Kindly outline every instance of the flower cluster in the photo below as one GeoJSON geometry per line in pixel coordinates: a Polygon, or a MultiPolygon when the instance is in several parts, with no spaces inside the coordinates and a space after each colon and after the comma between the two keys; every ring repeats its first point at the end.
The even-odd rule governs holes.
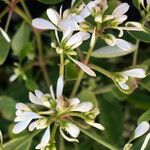
{"type": "Polygon", "coordinates": [[[78,126],[72,123],[71,120],[74,117],[78,117],[83,120],[88,124],[101,130],[104,130],[104,127],[100,124],[94,122],[95,117],[99,114],[99,110],[93,106],[94,105],[90,102],[82,102],[77,98],[68,99],[62,95],[63,89],[64,84],[62,75],[60,76],[57,83],[56,92],[56,96],[54,93],[53,88],[54,87],[50,86],[50,94],[44,94],[40,91],[39,90],[35,90],[35,94],[34,94],[30,92],[29,94],[29,98],[32,103],[39,109],[35,110],[31,108],[25,104],[21,103],[17,103],[16,106],[17,111],[16,112],[16,117],[14,121],[18,123],[13,127],[13,133],[17,134],[21,132],[26,128],[28,127],[30,131],[42,129],[46,129],[40,143],[36,147],[36,149],[43,149],[52,145],[49,144],[51,139],[50,136],[50,127],[53,123],[57,126],[59,126],[60,132],[63,137],[67,140],[71,142],[73,141],[78,142],[77,138],[80,132],[78,126]],[[72,137],[69,137],[63,132],[66,131],[72,137]]]}
{"type": "MultiPolygon", "coordinates": [[[[132,44],[120,38],[115,37],[114,35],[107,32],[108,30],[113,29],[118,30],[120,31],[119,36],[119,37],[123,36],[123,30],[134,30],[138,31],[142,30],[142,28],[139,23],[132,22],[132,27],[122,27],[118,25],[122,24],[127,18],[128,17],[124,14],[129,10],[129,6],[127,3],[123,3],[116,7],[112,14],[106,15],[105,11],[108,9],[107,2],[106,0],[99,0],[91,1],[87,4],[82,3],[80,6],[76,7],[75,5],[76,1],[72,0],[71,8],[66,10],[62,13],[62,6],[60,9],[60,15],[58,12],[51,8],[47,9],[47,15],[50,20],[50,21],[41,18],[37,18],[32,20],[32,24],[35,28],[43,30],[55,30],[56,40],[57,38],[57,43],[52,42],[51,46],[56,49],[56,51],[59,55],[64,54],[75,63],[88,74],[92,76],[96,76],[94,72],[86,65],[74,59],[71,57],[77,55],[77,52],[74,50],[77,48],[84,42],[82,41],[88,40],[91,36],[90,33],[93,33],[92,37],[96,36],[96,38],[100,37],[103,40],[109,45],[112,46],[116,45],[124,51],[128,51],[132,49],[135,49],[135,45],[132,44]],[[58,35],[58,31],[63,33],[61,40],[59,39],[58,35]],[[94,21],[93,22],[89,22],[87,18],[92,17],[94,21]],[[73,32],[76,31],[76,33],[73,32]]],[[[91,37],[91,43],[90,46],[94,47],[95,40],[94,38],[93,42],[91,37]]]]}

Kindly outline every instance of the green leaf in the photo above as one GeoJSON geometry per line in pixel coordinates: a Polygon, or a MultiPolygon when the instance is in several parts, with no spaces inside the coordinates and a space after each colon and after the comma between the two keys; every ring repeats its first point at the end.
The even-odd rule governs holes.
{"type": "Polygon", "coordinates": [[[131,49],[130,51],[125,51],[116,46],[111,46],[113,47],[109,46],[104,46],[106,47],[103,47],[99,49],[94,51],[91,56],[98,58],[110,58],[122,56],[126,55],[133,52],[135,49],[131,49]]]}
{"type": "Polygon", "coordinates": [[[68,63],[65,68],[66,79],[69,80],[75,80],[76,79],[78,75],[78,71],[74,64],[70,63],[68,63]]]}
{"type": "MultiPolygon", "coordinates": [[[[141,41],[149,43],[150,41],[150,29],[147,28],[142,25],[141,26],[138,22],[137,24],[140,25],[139,27],[141,31],[128,31],[129,34],[136,39],[140,40],[141,41]]],[[[126,25],[128,27],[136,27],[136,23],[134,22],[127,22],[126,25]]]]}
{"type": "Polygon", "coordinates": [[[116,145],[120,145],[122,140],[123,124],[123,114],[121,106],[117,100],[114,97],[111,93],[107,93],[102,96],[104,97],[100,97],[100,101],[99,99],[100,105],[100,119],[102,123],[105,128],[105,134],[104,136],[107,141],[112,144],[116,145]]]}
{"type": "Polygon", "coordinates": [[[31,79],[27,79],[25,82],[26,88],[27,86],[28,90],[33,91],[36,89],[38,89],[38,86],[35,81],[31,79]]]}
{"type": "Polygon", "coordinates": [[[118,149],[114,146],[106,142],[103,138],[104,137],[102,137],[97,133],[92,130],[87,130],[80,127],[79,127],[81,131],[82,132],[89,137],[94,140],[106,147],[112,150],[116,150],[118,149]]]}
{"type": "Polygon", "coordinates": [[[150,110],[149,110],[145,112],[139,117],[138,121],[138,124],[144,121],[150,121],[150,110]]]}
{"type": "Polygon", "coordinates": [[[40,131],[38,131],[31,134],[28,134],[28,135],[16,138],[4,144],[4,149],[7,150],[15,150],[13,149],[18,150],[23,150],[21,149],[25,150],[29,150],[31,145],[32,139],[33,137],[37,135],[40,131]]]}
{"type": "Polygon", "coordinates": [[[9,120],[13,120],[15,116],[15,109],[16,101],[10,97],[6,96],[1,96],[0,99],[0,112],[5,119],[9,120]]]}
{"type": "Polygon", "coordinates": [[[93,92],[94,91],[92,91],[88,89],[83,89],[79,94],[77,97],[80,97],[78,98],[82,101],[89,101],[93,103],[95,107],[98,107],[98,103],[96,97],[93,92]]]}
{"type": "Polygon", "coordinates": [[[2,65],[5,61],[8,55],[10,48],[10,42],[9,44],[3,36],[2,35],[0,31],[0,65],[2,65]]]}
{"type": "Polygon", "coordinates": [[[140,10],[140,0],[133,0],[133,3],[136,8],[140,10]]]}
{"type": "Polygon", "coordinates": [[[149,109],[150,108],[150,104],[149,95],[146,93],[140,90],[137,90],[137,91],[129,96],[127,100],[128,100],[128,102],[132,104],[138,108],[143,109],[149,109]]]}
{"type": "Polygon", "coordinates": [[[21,54],[21,52],[25,46],[29,41],[30,35],[30,30],[29,26],[25,23],[22,23],[18,30],[14,36],[12,40],[12,44],[11,45],[15,55],[20,56],[21,54]]]}
{"type": "Polygon", "coordinates": [[[64,0],[37,0],[40,2],[46,4],[56,4],[62,2],[64,0]]]}

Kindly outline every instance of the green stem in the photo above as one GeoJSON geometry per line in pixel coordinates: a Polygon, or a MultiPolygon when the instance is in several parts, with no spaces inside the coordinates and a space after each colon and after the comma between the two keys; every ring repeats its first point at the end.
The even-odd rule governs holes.
{"type": "Polygon", "coordinates": [[[132,65],[135,66],[137,62],[138,51],[140,42],[141,41],[137,40],[136,45],[136,49],[134,53],[133,54],[133,60],[132,65]]]}
{"type": "Polygon", "coordinates": [[[4,11],[0,13],[0,20],[9,10],[9,8],[7,6],[4,11]]]}
{"type": "Polygon", "coordinates": [[[6,33],[8,30],[11,19],[12,13],[13,10],[10,10],[8,16],[6,23],[5,30],[6,33]]]}
{"type": "Polygon", "coordinates": [[[59,150],[65,150],[65,147],[64,140],[62,136],[60,136],[59,139],[59,150]]]}
{"type": "Polygon", "coordinates": [[[29,11],[24,1],[25,0],[21,0],[21,4],[25,12],[28,16],[31,20],[32,18],[32,16],[31,16],[29,11]]]}
{"type": "MultiPolygon", "coordinates": [[[[77,78],[72,91],[70,97],[74,97],[78,89],[81,82],[82,78],[84,74],[84,73],[81,69],[77,78]]],[[[95,40],[95,43],[94,42],[93,47],[90,47],[86,56],[85,60],[85,64],[88,64],[91,54],[94,48],[96,41],[97,41],[97,37],[95,40]]]]}
{"type": "Polygon", "coordinates": [[[90,67],[95,70],[103,74],[112,79],[114,78],[112,73],[100,67],[93,64],[91,64],[90,67]]]}
{"type": "Polygon", "coordinates": [[[58,73],[62,76],[64,76],[64,54],[62,54],[64,53],[60,54],[60,73],[58,73]]]}
{"type": "Polygon", "coordinates": [[[55,142],[55,137],[58,125],[57,127],[57,123],[54,123],[54,125],[52,131],[50,143],[50,145],[53,145],[55,142]]]}

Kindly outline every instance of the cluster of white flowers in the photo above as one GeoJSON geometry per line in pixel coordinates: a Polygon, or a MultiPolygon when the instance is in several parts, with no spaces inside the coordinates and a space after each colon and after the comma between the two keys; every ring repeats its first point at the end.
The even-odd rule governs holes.
{"type": "MultiPolygon", "coordinates": [[[[41,18],[37,18],[32,20],[32,24],[35,28],[43,30],[55,30],[57,42],[59,42],[57,44],[52,42],[51,46],[57,50],[55,51],[59,54],[65,54],[84,71],[88,74],[92,76],[95,76],[95,74],[89,67],[82,63],[72,58],[73,55],[77,55],[77,52],[74,50],[77,48],[84,42],[82,41],[88,40],[91,36],[90,33],[93,33],[93,37],[97,36],[104,40],[107,44],[111,46],[115,46],[115,45],[122,49],[124,51],[128,51],[132,49],[136,49],[134,45],[120,38],[115,37],[113,34],[107,34],[106,30],[109,29],[116,29],[120,31],[119,37],[123,36],[123,30],[134,30],[138,31],[142,30],[142,28],[139,23],[132,22],[132,27],[122,27],[118,25],[122,24],[127,18],[128,17],[124,14],[129,10],[129,6],[127,3],[123,3],[116,7],[114,11],[110,15],[106,15],[105,12],[108,8],[106,0],[99,0],[91,1],[87,4],[82,3],[79,7],[75,7],[76,0],[72,0],[71,8],[66,10],[62,13],[62,6],[60,9],[60,15],[58,12],[51,8],[47,9],[47,15],[50,20],[50,21],[41,18]],[[86,19],[91,16],[93,17],[95,22],[92,23],[86,20],[86,19]],[[63,33],[62,39],[60,40],[58,36],[58,31],[63,33]],[[76,31],[76,33],[73,32],[76,31]]],[[[93,42],[91,37],[91,44],[89,45],[94,47],[95,40],[94,38],[93,42]]]]}
{"type": "Polygon", "coordinates": [[[50,146],[49,144],[50,142],[50,125],[54,123],[56,123],[58,127],[59,125],[61,135],[67,140],[71,142],[73,141],[78,142],[77,138],[80,132],[79,128],[69,120],[73,117],[78,117],[82,119],[88,124],[101,130],[104,130],[104,128],[101,124],[97,123],[94,122],[95,117],[99,114],[99,112],[98,108],[94,108],[93,104],[90,102],[82,102],[77,98],[68,99],[63,96],[62,94],[64,85],[63,78],[64,77],[60,76],[57,83],[56,92],[56,96],[55,96],[52,85],[51,87],[50,85],[50,94],[44,94],[40,91],[39,90],[35,90],[35,94],[34,94],[30,92],[29,94],[29,98],[31,102],[37,106],[39,106],[39,109],[33,111],[30,107],[25,104],[21,103],[17,103],[16,106],[17,111],[16,112],[16,117],[14,121],[18,123],[13,127],[13,133],[17,134],[21,132],[26,128],[28,127],[29,131],[33,131],[35,129],[39,130],[40,129],[46,129],[40,143],[36,147],[36,149],[43,149],[50,146]],[[65,131],[70,134],[71,137],[69,137],[63,132],[65,131]]]}

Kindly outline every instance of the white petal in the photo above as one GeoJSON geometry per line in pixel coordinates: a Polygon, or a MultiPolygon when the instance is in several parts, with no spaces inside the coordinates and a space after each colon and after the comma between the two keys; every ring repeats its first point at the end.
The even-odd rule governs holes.
{"type": "Polygon", "coordinates": [[[86,121],[88,124],[98,129],[103,130],[105,129],[101,124],[89,121],[86,121]]]}
{"type": "Polygon", "coordinates": [[[34,122],[32,122],[29,126],[29,131],[33,131],[36,127],[36,123],[34,122]]]}
{"type": "Polygon", "coordinates": [[[77,106],[80,102],[81,101],[77,98],[71,98],[73,99],[69,100],[70,106],[77,106]]]}
{"type": "Polygon", "coordinates": [[[58,99],[61,95],[62,97],[63,87],[64,85],[63,76],[60,76],[58,79],[57,84],[56,95],[58,99]]]}
{"type": "Polygon", "coordinates": [[[127,12],[129,8],[129,5],[127,3],[123,3],[121,4],[115,8],[115,9],[112,14],[115,16],[113,17],[120,17],[121,16],[127,12]]]}
{"type": "Polygon", "coordinates": [[[148,6],[149,4],[150,6],[150,0],[146,0],[148,6]]]}
{"type": "Polygon", "coordinates": [[[97,1],[92,1],[90,2],[86,5],[85,6],[80,13],[80,16],[84,18],[88,17],[92,12],[92,9],[98,4],[100,3],[97,1]]]}
{"type": "Polygon", "coordinates": [[[90,102],[83,102],[77,105],[77,106],[72,108],[71,111],[85,112],[86,112],[90,111],[93,107],[93,104],[90,102]]]}
{"type": "Polygon", "coordinates": [[[67,18],[59,21],[59,25],[58,25],[62,32],[63,31],[64,31],[68,29],[68,26],[72,31],[79,30],[80,30],[80,28],[76,21],[71,18],[68,18],[67,16],[67,18]]]}
{"type": "Polygon", "coordinates": [[[16,109],[21,110],[27,111],[31,111],[31,110],[26,104],[22,103],[17,103],[16,105],[16,109]]]}
{"type": "Polygon", "coordinates": [[[35,94],[37,97],[37,98],[41,99],[44,95],[40,90],[35,90],[35,94]]]}
{"type": "Polygon", "coordinates": [[[9,81],[11,82],[15,81],[18,77],[18,75],[16,74],[14,74],[10,76],[9,81]]]}
{"type": "Polygon", "coordinates": [[[134,68],[136,69],[132,69],[122,72],[124,75],[137,78],[145,78],[146,77],[146,73],[144,69],[140,68],[134,68]]]}
{"type": "Polygon", "coordinates": [[[146,147],[150,139],[150,133],[148,133],[141,148],[140,150],[145,150],[146,147]]]}
{"type": "Polygon", "coordinates": [[[41,143],[35,147],[37,148],[35,149],[40,149],[45,147],[49,144],[50,136],[50,127],[48,127],[45,132],[41,140],[41,143]]]}
{"type": "Polygon", "coordinates": [[[56,10],[50,8],[48,9],[47,10],[47,14],[51,22],[55,24],[57,26],[60,19],[60,17],[56,10]]]}
{"type": "Polygon", "coordinates": [[[71,36],[73,32],[71,29],[71,28],[68,27],[68,29],[63,31],[63,35],[62,42],[64,40],[68,40],[71,36]]]}
{"type": "Polygon", "coordinates": [[[51,95],[54,100],[55,98],[55,96],[52,84],[50,87],[50,95],[51,95]]]}
{"type": "Polygon", "coordinates": [[[34,112],[25,112],[22,114],[22,118],[23,120],[34,119],[42,118],[43,117],[38,114],[34,112]]]}
{"type": "Polygon", "coordinates": [[[74,138],[70,138],[65,135],[61,128],[60,127],[60,132],[64,139],[65,139],[70,142],[80,142],[78,140],[74,138]]]}
{"type": "Polygon", "coordinates": [[[116,39],[116,46],[117,46],[123,50],[126,51],[132,51],[130,50],[135,49],[135,46],[132,44],[122,39],[118,39],[120,38],[116,39]]]}
{"type": "Polygon", "coordinates": [[[38,29],[47,30],[49,29],[56,30],[58,29],[50,22],[44,19],[40,18],[35,18],[37,19],[33,19],[32,22],[32,26],[33,26],[38,29]]]}
{"type": "Polygon", "coordinates": [[[42,101],[36,97],[33,93],[29,92],[29,98],[31,102],[38,105],[42,105],[42,101]]]}
{"type": "Polygon", "coordinates": [[[68,123],[66,128],[65,126],[65,129],[72,137],[77,138],[80,132],[79,128],[75,125],[71,123],[68,123]]]}
{"type": "Polygon", "coordinates": [[[133,139],[135,139],[143,135],[149,130],[150,126],[148,122],[144,121],[145,122],[140,123],[137,127],[134,132],[134,136],[133,139]]]}
{"type": "Polygon", "coordinates": [[[116,18],[117,23],[121,24],[127,19],[127,15],[123,15],[120,17],[116,18]]]}
{"type": "Polygon", "coordinates": [[[83,42],[81,41],[75,44],[71,47],[72,50],[80,46],[83,42]]]}
{"type": "Polygon", "coordinates": [[[86,40],[90,38],[90,34],[85,32],[79,32],[75,34],[67,41],[66,45],[69,46],[71,46],[79,42],[85,41],[86,40]]]}
{"type": "Polygon", "coordinates": [[[14,127],[12,132],[15,134],[17,134],[21,132],[28,126],[31,121],[32,120],[23,120],[25,121],[18,122],[14,127]]]}
{"type": "Polygon", "coordinates": [[[10,39],[6,32],[0,27],[0,30],[3,36],[6,40],[6,41],[10,43],[11,40],[10,39]]]}
{"type": "Polygon", "coordinates": [[[121,88],[125,90],[128,90],[129,88],[129,86],[127,84],[120,82],[118,83],[121,88]]]}
{"type": "Polygon", "coordinates": [[[78,65],[84,72],[91,76],[96,77],[96,75],[94,71],[89,68],[89,67],[82,63],[76,60],[71,57],[69,57],[72,61],[78,65]]]}

